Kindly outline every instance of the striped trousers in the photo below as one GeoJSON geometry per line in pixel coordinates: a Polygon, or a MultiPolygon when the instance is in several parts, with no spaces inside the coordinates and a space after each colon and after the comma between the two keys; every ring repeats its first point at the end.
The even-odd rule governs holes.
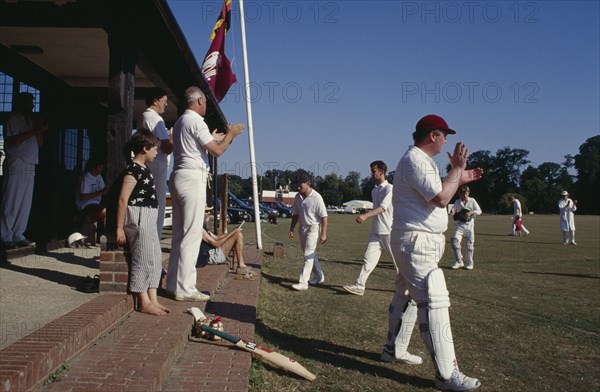
{"type": "Polygon", "coordinates": [[[124,228],[125,234],[130,247],[131,255],[130,282],[129,288],[131,292],[136,293],[145,292],[150,288],[158,288],[160,281],[162,269],[162,255],[161,248],[157,233],[157,224],[158,209],[148,207],[128,206],[124,228]]]}

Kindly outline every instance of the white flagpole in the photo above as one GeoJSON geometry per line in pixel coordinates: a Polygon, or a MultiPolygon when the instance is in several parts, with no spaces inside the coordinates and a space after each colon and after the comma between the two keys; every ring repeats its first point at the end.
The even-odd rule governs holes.
{"type": "Polygon", "coordinates": [[[254,207],[255,215],[256,239],[258,249],[262,249],[262,241],[260,216],[259,199],[257,181],[257,168],[255,156],[251,104],[250,85],[246,47],[245,24],[243,0],[239,0],[240,10],[241,32],[242,47],[244,68],[246,103],[248,130],[251,169],[254,207]]]}

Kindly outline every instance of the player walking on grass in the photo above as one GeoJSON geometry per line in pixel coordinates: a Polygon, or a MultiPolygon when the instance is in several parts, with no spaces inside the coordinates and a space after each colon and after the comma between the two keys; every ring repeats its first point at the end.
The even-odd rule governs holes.
{"type": "Polygon", "coordinates": [[[472,270],[474,266],[474,259],[473,261],[475,236],[474,227],[476,215],[481,215],[482,211],[476,200],[470,197],[470,188],[466,185],[461,187],[459,192],[460,196],[455,202],[453,208],[455,220],[455,232],[450,240],[455,257],[455,263],[451,269],[458,269],[463,267],[468,270],[472,270]],[[464,265],[461,250],[461,244],[464,237],[466,244],[466,263],[464,265]]]}
{"type": "Polygon", "coordinates": [[[387,347],[394,346],[403,322],[403,317],[412,297],[417,303],[421,336],[432,357],[435,369],[435,386],[441,390],[461,391],[477,388],[481,385],[478,379],[465,376],[458,368],[451,331],[448,308],[450,304],[444,276],[438,265],[445,249],[445,233],[448,225],[447,205],[456,192],[459,186],[481,178],[483,171],[479,168],[471,170],[466,169],[468,150],[462,142],[457,143],[452,155],[448,153],[451,169],[442,183],[438,168],[432,158],[440,153],[446,142],[446,135],[455,133],[440,116],[429,115],[420,119],[413,134],[414,143],[400,160],[395,172],[392,204],[394,209],[391,239],[391,247],[399,273],[404,279],[396,279],[396,289],[389,308],[389,326],[387,347]]]}
{"type": "Polygon", "coordinates": [[[157,233],[157,223],[158,205],[153,177],[147,165],[158,155],[159,139],[149,131],[141,130],[134,134],[130,140],[131,148],[135,156],[132,162],[126,167],[118,203],[117,214],[117,243],[122,246],[128,241],[131,254],[130,291],[136,293],[140,312],[156,315],[164,315],[170,311],[166,308],[157,301],[157,289],[159,285],[162,271],[161,248],[157,233]]]}
{"type": "MultiPolygon", "coordinates": [[[[387,253],[393,262],[393,256],[390,246],[390,236],[393,210],[392,203],[392,193],[393,187],[386,179],[387,165],[381,160],[370,163],[372,179],[375,185],[371,193],[373,202],[373,210],[357,217],[355,222],[362,224],[367,218],[372,218],[369,238],[366,251],[364,255],[362,268],[355,285],[342,286],[347,292],[363,297],[367,279],[378,263],[383,250],[387,253]]],[[[410,301],[403,317],[402,331],[397,334],[400,338],[396,340],[394,347],[385,347],[381,357],[383,362],[401,362],[409,364],[419,364],[423,362],[421,357],[408,353],[407,349],[417,316],[417,310],[415,301],[410,301]]],[[[397,268],[394,262],[397,274],[396,279],[402,279],[402,275],[398,275],[397,268]]]]}
{"type": "Polygon", "coordinates": [[[322,198],[318,192],[311,188],[310,178],[306,173],[301,173],[295,177],[294,185],[298,191],[295,197],[292,209],[292,219],[288,235],[291,240],[295,239],[294,231],[296,224],[300,223],[299,232],[299,238],[304,260],[304,265],[297,284],[292,285],[292,289],[300,291],[307,290],[309,284],[317,285],[324,282],[325,277],[320,265],[316,251],[317,243],[324,244],[327,240],[327,227],[328,221],[326,208],[322,198]],[[315,277],[309,281],[312,271],[315,277]]]}

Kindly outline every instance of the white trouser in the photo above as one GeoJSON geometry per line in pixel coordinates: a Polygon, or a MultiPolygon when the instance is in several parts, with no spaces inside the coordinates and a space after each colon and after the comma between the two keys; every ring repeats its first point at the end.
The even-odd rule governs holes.
{"type": "Polygon", "coordinates": [[[320,225],[310,225],[306,226],[300,226],[299,233],[300,244],[303,253],[304,265],[299,278],[299,284],[307,286],[312,272],[314,272],[316,278],[320,279],[323,275],[316,251],[317,244],[320,232],[320,225]]]}
{"type": "MultiPolygon", "coordinates": [[[[377,265],[381,256],[383,249],[389,255],[393,262],[394,260],[390,245],[390,234],[376,234],[370,233],[366,251],[363,257],[363,266],[355,284],[355,285],[365,290],[366,281],[377,265]]],[[[394,265],[396,268],[395,262],[394,265]]]]}
{"type": "MultiPolygon", "coordinates": [[[[411,298],[415,300],[419,309],[417,316],[421,331],[421,336],[432,357],[436,357],[436,348],[440,345],[432,344],[431,339],[425,339],[432,327],[430,318],[428,280],[427,278],[431,271],[436,270],[445,248],[445,236],[441,234],[435,234],[423,232],[406,232],[393,230],[391,240],[391,246],[396,264],[403,279],[396,279],[396,290],[390,306],[401,310],[406,303],[405,289],[407,289],[411,298]]],[[[452,338],[443,342],[444,352],[453,356],[454,350],[452,338]]],[[[445,321],[444,330],[445,336],[451,336],[449,318],[445,321]]],[[[441,370],[436,363],[436,373],[441,370]]],[[[433,322],[433,327],[442,327],[433,322]]],[[[441,353],[437,353],[438,358],[441,353]]]]}
{"type": "Polygon", "coordinates": [[[575,230],[571,230],[567,231],[562,231],[563,243],[567,243],[569,242],[574,243],[575,241],[575,230]]]}
{"type": "Polygon", "coordinates": [[[4,165],[4,175],[3,196],[0,209],[1,214],[0,219],[0,233],[2,242],[16,242],[25,240],[24,233],[26,229],[31,209],[33,195],[35,172],[35,165],[28,163],[16,157],[7,156],[4,165]]]}
{"type": "Polygon", "coordinates": [[[183,169],[172,172],[170,180],[170,188],[173,204],[173,231],[172,244],[167,275],[167,291],[187,296],[197,293],[196,282],[196,262],[198,257],[202,236],[203,221],[206,204],[206,191],[207,175],[205,171],[183,169]]]}
{"type": "Polygon", "coordinates": [[[168,166],[166,162],[155,160],[147,164],[153,174],[156,194],[157,196],[158,206],[157,229],[159,240],[162,238],[162,233],[165,215],[166,199],[166,194],[168,190],[167,181],[168,166]]]}
{"type": "Polygon", "coordinates": [[[461,252],[461,244],[464,236],[466,249],[466,261],[467,265],[473,265],[473,258],[475,237],[474,228],[474,221],[466,223],[457,223],[455,232],[451,239],[451,244],[454,251],[455,257],[455,262],[462,264],[463,260],[461,252]]]}

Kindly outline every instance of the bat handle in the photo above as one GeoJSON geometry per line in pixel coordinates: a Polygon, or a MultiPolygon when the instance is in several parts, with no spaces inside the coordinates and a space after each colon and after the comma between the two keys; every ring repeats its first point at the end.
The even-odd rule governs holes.
{"type": "Polygon", "coordinates": [[[205,324],[201,324],[200,328],[204,331],[220,337],[235,344],[236,343],[241,340],[241,339],[237,337],[218,330],[211,327],[205,324]]]}

